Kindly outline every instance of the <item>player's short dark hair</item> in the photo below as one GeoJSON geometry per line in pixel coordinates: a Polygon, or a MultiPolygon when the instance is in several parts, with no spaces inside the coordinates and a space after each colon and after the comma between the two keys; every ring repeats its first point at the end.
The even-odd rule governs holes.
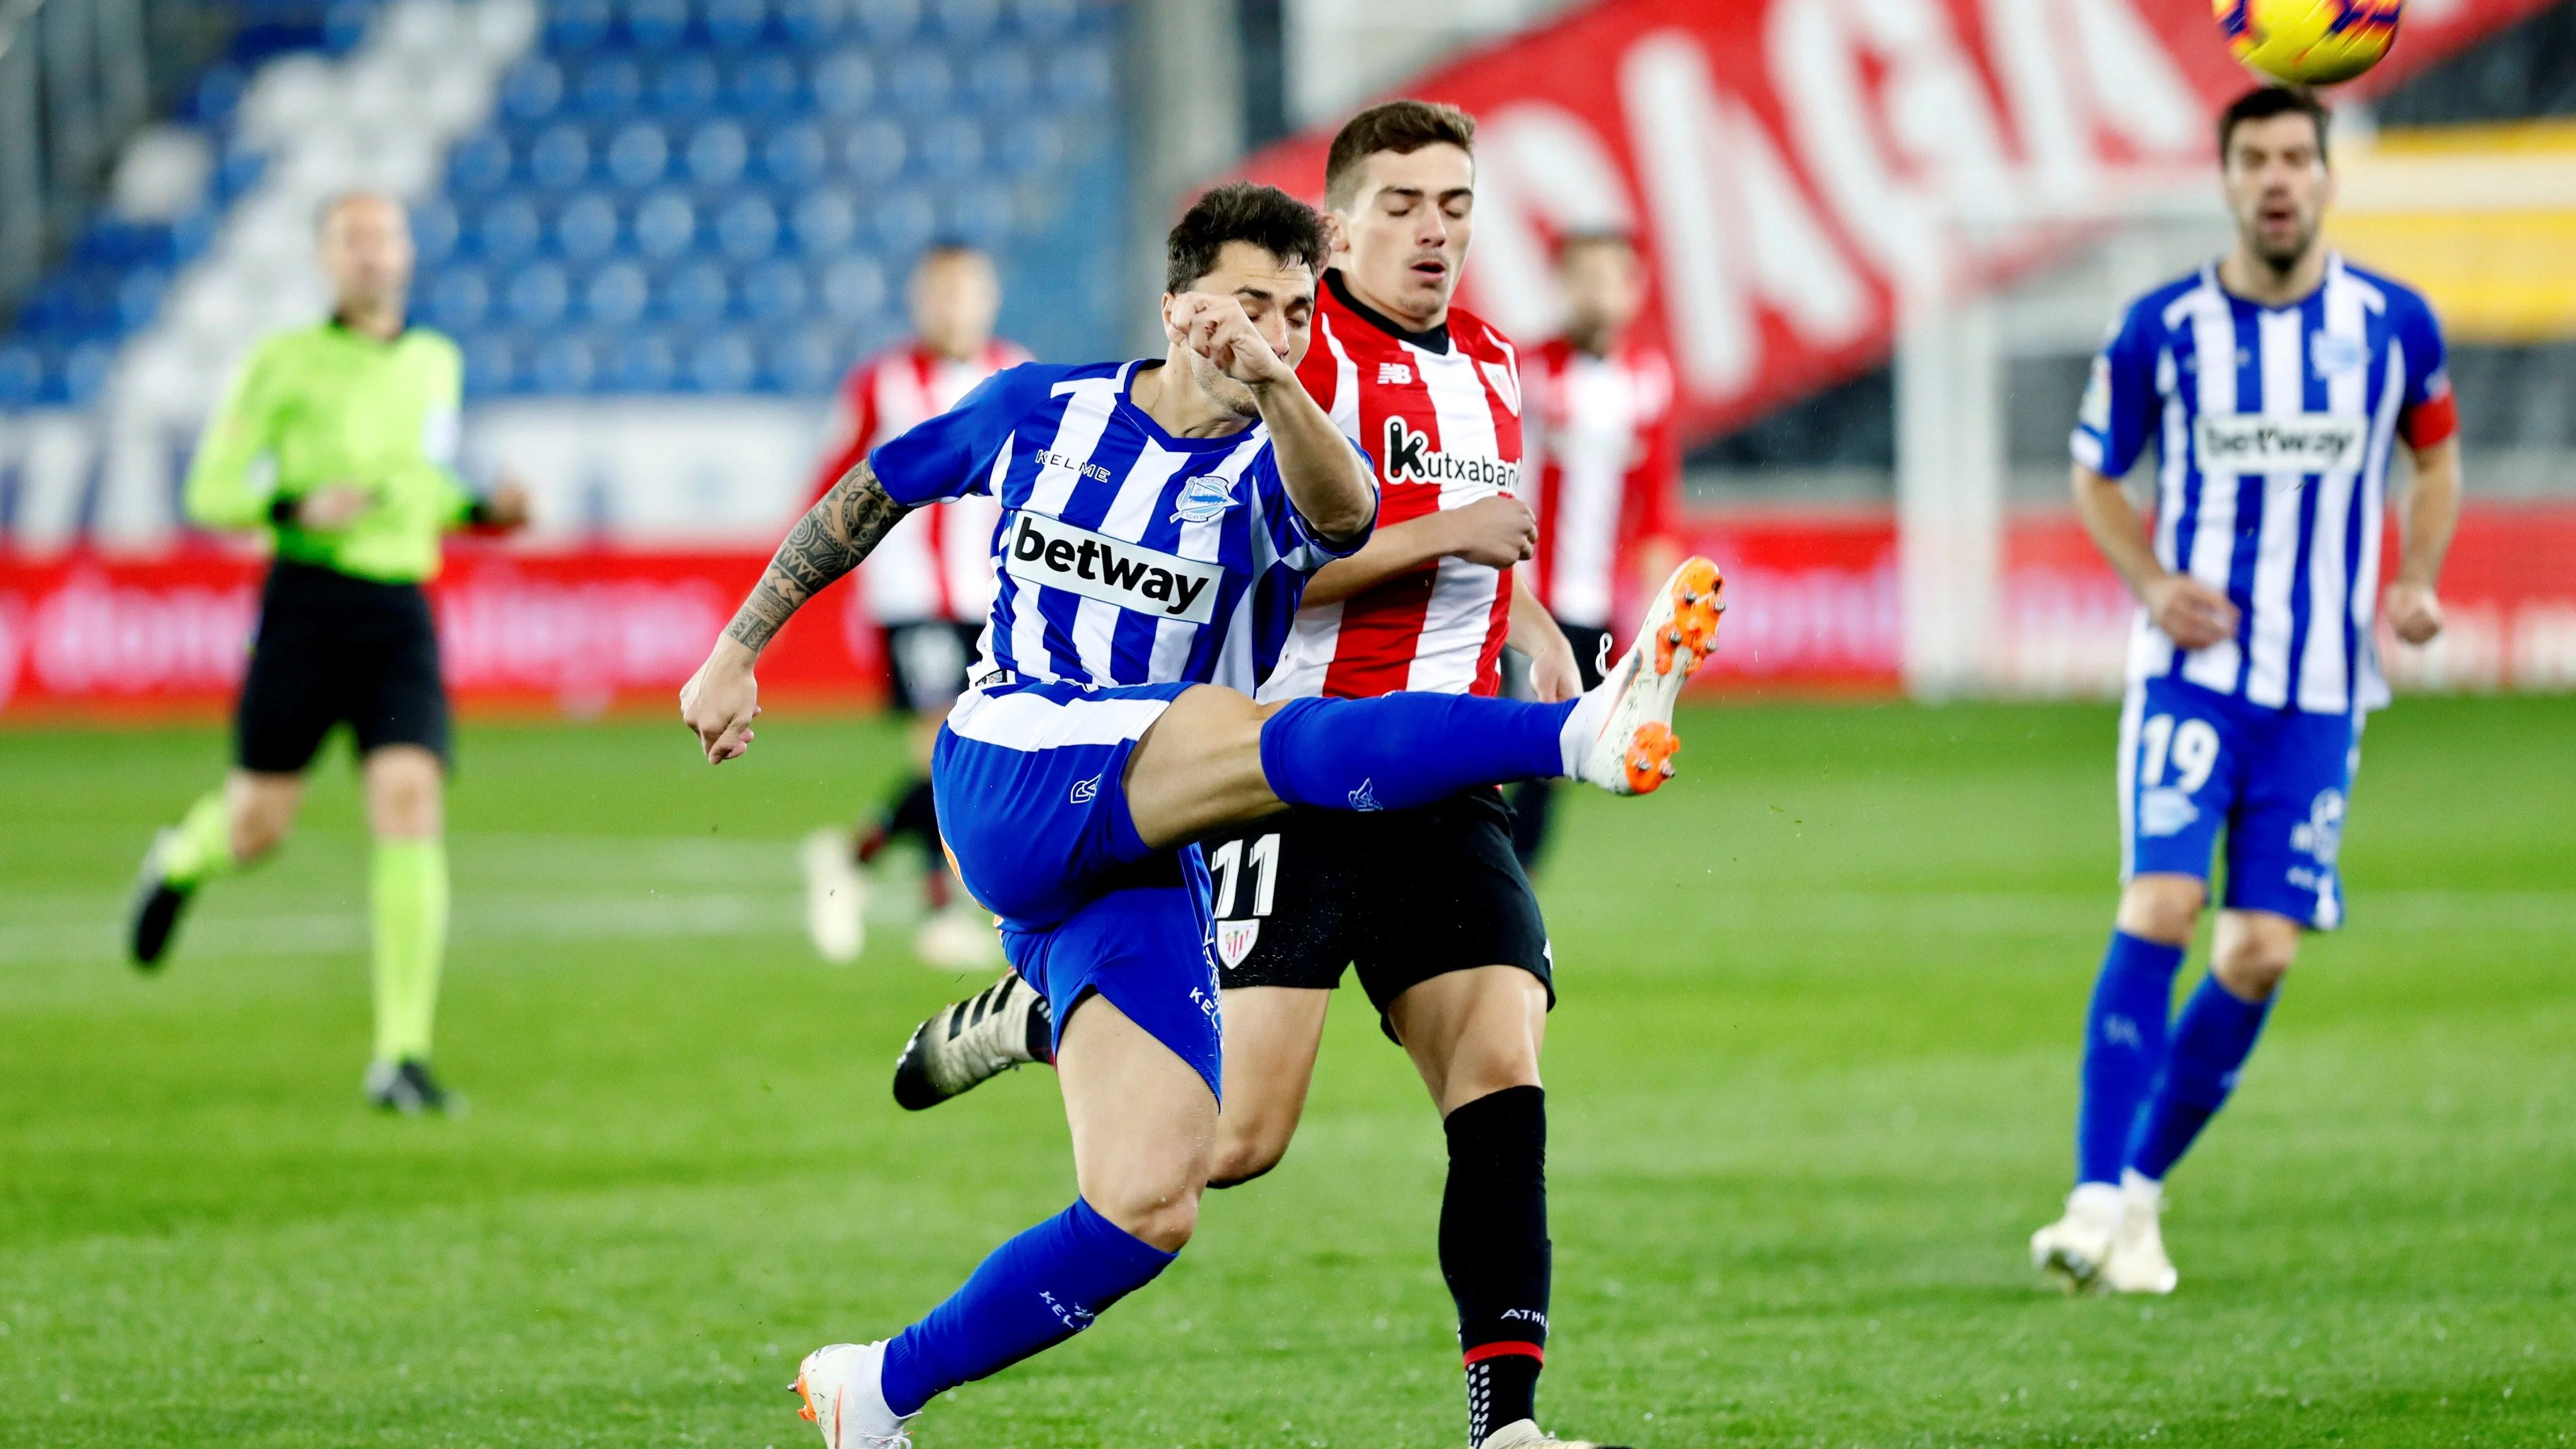
{"type": "Polygon", "coordinates": [[[2234,131],[2242,124],[2295,114],[2307,116],[2313,122],[2320,159],[2327,156],[2331,114],[2309,91],[2280,86],[2265,86],[2247,92],[2230,104],[2217,120],[2216,131],[2219,157],[2223,166],[2226,162],[2234,131]]]}
{"type": "Polygon", "coordinates": [[[1233,182],[1214,187],[1203,193],[1168,234],[1166,292],[1182,294],[1215,269],[1225,243],[1240,242],[1257,247],[1283,262],[1302,263],[1320,275],[1330,247],[1322,218],[1309,206],[1276,187],[1248,182],[1233,182]]]}
{"type": "Polygon", "coordinates": [[[1476,122],[1472,116],[1457,106],[1407,99],[1385,102],[1361,111],[1342,126],[1330,146],[1326,166],[1326,204],[1339,210],[1355,200],[1360,173],[1367,158],[1382,151],[1405,155],[1438,143],[1456,146],[1472,155],[1476,122]]]}

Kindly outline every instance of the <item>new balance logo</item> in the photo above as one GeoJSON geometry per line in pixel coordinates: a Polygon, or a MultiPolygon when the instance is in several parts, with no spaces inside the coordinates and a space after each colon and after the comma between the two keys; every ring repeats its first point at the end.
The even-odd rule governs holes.
{"type": "Polygon", "coordinates": [[[1519,464],[1488,457],[1462,457],[1432,449],[1429,434],[1414,430],[1403,416],[1390,416],[1385,423],[1382,459],[1385,477],[1389,483],[1472,484],[1509,492],[1516,488],[1520,472],[1519,464]]]}
{"type": "Polygon", "coordinates": [[[1375,812],[1384,808],[1374,795],[1372,790],[1373,780],[1364,780],[1361,786],[1349,792],[1348,803],[1353,810],[1363,812],[1375,812]]]}
{"type": "Polygon", "coordinates": [[[1413,380],[1413,374],[1409,364],[1397,362],[1380,362],[1376,378],[1377,385],[1409,385],[1413,380]]]}
{"type": "Polygon", "coordinates": [[[1168,554],[1025,511],[1015,517],[1004,559],[1004,570],[1022,583],[1059,589],[1134,611],[1199,624],[1212,622],[1216,600],[1211,585],[1223,576],[1221,566],[1168,554]]]}

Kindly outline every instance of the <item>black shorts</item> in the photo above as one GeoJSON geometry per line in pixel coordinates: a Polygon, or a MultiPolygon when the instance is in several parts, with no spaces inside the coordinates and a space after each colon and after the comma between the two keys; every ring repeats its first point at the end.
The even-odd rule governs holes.
{"type": "Polygon", "coordinates": [[[1520,966],[1546,985],[1553,1006],[1552,966],[1546,930],[1534,893],[1514,854],[1508,812],[1495,790],[1479,789],[1412,810],[1362,813],[1300,808],[1202,842],[1215,890],[1215,940],[1222,988],[1269,986],[1332,990],[1350,965],[1381,1017],[1396,997],[1418,983],[1449,972],[1491,965],[1520,966]]]}
{"type": "Polygon", "coordinates": [[[434,623],[426,595],[418,585],[377,583],[311,565],[280,560],[268,572],[251,660],[236,714],[236,762],[243,770],[295,774],[305,769],[333,726],[350,723],[360,754],[396,744],[419,745],[448,760],[449,722],[434,623]]]}
{"type": "Polygon", "coordinates": [[[983,624],[944,620],[930,620],[880,626],[880,635],[889,673],[893,703],[901,712],[917,715],[947,710],[964,690],[968,668],[975,657],[983,624]]]}

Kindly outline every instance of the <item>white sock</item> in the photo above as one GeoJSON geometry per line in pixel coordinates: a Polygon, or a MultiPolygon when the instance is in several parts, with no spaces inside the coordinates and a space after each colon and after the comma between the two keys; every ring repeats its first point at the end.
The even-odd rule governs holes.
{"type": "Polygon", "coordinates": [[[1567,778],[1580,779],[1583,766],[1599,736],[1616,694],[1611,682],[1605,683],[1579,697],[1561,728],[1562,775],[1567,778]]]}

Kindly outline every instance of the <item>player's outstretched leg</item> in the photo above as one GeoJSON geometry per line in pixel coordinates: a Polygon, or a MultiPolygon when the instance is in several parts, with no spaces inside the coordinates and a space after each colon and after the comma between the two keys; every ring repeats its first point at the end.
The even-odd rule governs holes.
{"type": "MultiPolygon", "coordinates": [[[[1070,1208],[1001,1245],[947,1301],[893,1339],[878,1344],[829,1346],[807,1357],[793,1386],[829,1449],[895,1449],[910,1444],[905,1423],[939,1393],[998,1371],[1085,1330],[1116,1301],[1158,1276],[1193,1234],[1216,1132],[1217,1104],[1207,1073],[1213,1070],[1214,1038],[1207,1034],[1207,1064],[1190,1064],[1157,1033],[1139,1024],[1105,994],[1086,991],[1059,1041],[1064,1094],[1081,1194],[1070,1208]]],[[[1170,896],[1163,914],[1174,920],[1191,916],[1183,891],[1127,891],[1127,897],[1170,896]]],[[[1124,990],[1119,974],[1143,968],[1111,960],[1094,979],[1106,990],[1124,990]]],[[[1048,948],[1097,960],[1101,941],[1067,938],[1048,948]]],[[[1153,1002],[1194,1014],[1193,1004],[1131,995],[1148,1013],[1153,1002]]]]}

